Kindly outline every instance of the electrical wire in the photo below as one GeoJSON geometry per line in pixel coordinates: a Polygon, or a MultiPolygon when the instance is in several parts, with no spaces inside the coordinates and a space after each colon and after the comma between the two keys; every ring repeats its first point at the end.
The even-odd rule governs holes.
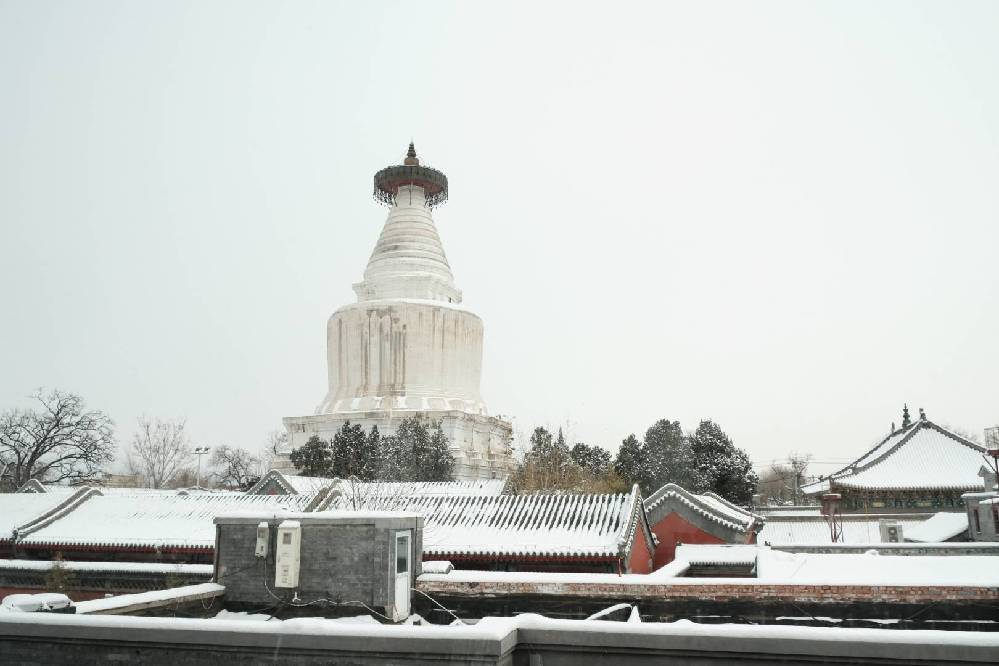
{"type": "Polygon", "coordinates": [[[440,608],[448,613],[458,621],[463,622],[454,612],[447,608],[424,592],[418,589],[414,588],[410,588],[412,592],[417,592],[425,597],[440,608]]]}

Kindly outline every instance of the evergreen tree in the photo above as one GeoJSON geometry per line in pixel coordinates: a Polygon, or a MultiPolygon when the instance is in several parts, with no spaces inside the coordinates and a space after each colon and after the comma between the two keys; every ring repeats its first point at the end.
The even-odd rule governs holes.
{"type": "Polygon", "coordinates": [[[450,448],[450,442],[442,429],[441,422],[437,421],[432,429],[426,461],[421,466],[421,480],[428,481],[448,481],[452,479],[455,460],[450,448]]]}
{"type": "Polygon", "coordinates": [[[634,434],[630,434],[621,444],[614,462],[614,469],[618,476],[629,484],[637,483],[647,495],[650,491],[647,470],[641,444],[634,434]]]}
{"type": "Polygon", "coordinates": [[[590,446],[584,443],[576,443],[570,451],[570,458],[577,465],[589,473],[595,476],[603,476],[607,474],[611,467],[611,456],[610,452],[599,446],[590,446]]]}
{"type": "Polygon", "coordinates": [[[660,419],[647,430],[642,448],[643,458],[647,467],[647,478],[649,486],[644,491],[651,494],[667,483],[674,483],[685,488],[690,488],[695,478],[693,459],[688,439],[684,436],[678,420],[671,422],[667,419],[660,419]]]}
{"type": "Polygon", "coordinates": [[[398,481],[407,480],[408,474],[410,468],[408,454],[404,446],[404,442],[397,434],[380,438],[381,462],[378,473],[378,479],[386,481],[398,481]]]}
{"type": "Polygon", "coordinates": [[[78,580],[76,574],[72,571],[66,568],[61,551],[57,552],[54,557],[53,566],[45,577],[45,585],[46,591],[67,594],[78,586],[78,580]]]}
{"type": "Polygon", "coordinates": [[[366,481],[372,481],[378,479],[384,465],[384,456],[383,445],[377,425],[373,425],[365,440],[365,452],[364,463],[358,476],[359,479],[366,481]]]}
{"type": "Polygon", "coordinates": [[[290,461],[295,466],[299,473],[305,476],[324,477],[331,477],[332,451],[329,442],[321,439],[314,434],[304,445],[294,450],[290,455],[290,461]]]}
{"type": "Polygon", "coordinates": [[[736,504],[748,505],[751,501],[753,491],[758,481],[758,477],[752,468],[752,464],[746,452],[736,447],[724,431],[711,420],[703,420],[699,425],[694,434],[689,438],[694,462],[694,479],[691,490],[698,493],[712,491],[736,504]]]}
{"type": "Polygon", "coordinates": [[[332,443],[332,455],[330,467],[330,475],[344,479],[352,477],[362,478],[365,470],[369,465],[367,458],[366,438],[363,428],[358,424],[352,424],[347,420],[334,436],[332,443]]]}

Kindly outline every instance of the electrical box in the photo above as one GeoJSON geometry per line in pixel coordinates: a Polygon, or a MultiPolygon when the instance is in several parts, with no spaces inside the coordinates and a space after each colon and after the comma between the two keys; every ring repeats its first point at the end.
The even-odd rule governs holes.
{"type": "Polygon", "coordinates": [[[267,522],[260,522],[257,527],[256,534],[256,539],[255,556],[258,558],[265,558],[268,553],[269,527],[267,522]]]}
{"type": "Polygon", "coordinates": [[[275,560],[275,588],[297,588],[299,584],[301,529],[299,521],[285,520],[278,527],[275,560]]]}
{"type": "Polygon", "coordinates": [[[882,520],[879,523],[881,535],[881,539],[883,543],[902,543],[904,538],[902,525],[896,521],[882,520]]]}

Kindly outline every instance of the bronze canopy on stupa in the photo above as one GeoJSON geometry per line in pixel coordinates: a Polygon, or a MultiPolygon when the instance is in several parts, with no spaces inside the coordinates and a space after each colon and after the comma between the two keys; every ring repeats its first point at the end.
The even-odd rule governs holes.
{"type": "Polygon", "coordinates": [[[389,166],[377,172],[374,177],[374,198],[381,203],[391,207],[395,203],[396,194],[401,186],[417,186],[423,188],[427,206],[432,208],[447,201],[448,187],[447,177],[440,171],[420,164],[417,157],[414,144],[410,143],[407,155],[402,165],[389,166]]]}

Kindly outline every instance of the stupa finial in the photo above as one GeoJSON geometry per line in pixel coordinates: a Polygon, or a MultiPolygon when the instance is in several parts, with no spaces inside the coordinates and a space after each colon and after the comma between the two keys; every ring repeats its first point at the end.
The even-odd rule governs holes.
{"type": "Polygon", "coordinates": [[[447,201],[448,191],[447,178],[441,171],[421,164],[416,152],[414,142],[411,141],[403,164],[386,167],[375,174],[373,195],[377,201],[388,206],[394,206],[398,190],[404,186],[415,186],[423,189],[426,204],[430,209],[447,201]]]}
{"type": "Polygon", "coordinates": [[[904,404],[903,411],[902,428],[906,429],[912,424],[907,404],[904,404]]]}
{"type": "Polygon", "coordinates": [[[415,148],[414,142],[411,141],[408,150],[407,155],[404,161],[404,165],[411,166],[419,166],[419,160],[415,148]]]}

